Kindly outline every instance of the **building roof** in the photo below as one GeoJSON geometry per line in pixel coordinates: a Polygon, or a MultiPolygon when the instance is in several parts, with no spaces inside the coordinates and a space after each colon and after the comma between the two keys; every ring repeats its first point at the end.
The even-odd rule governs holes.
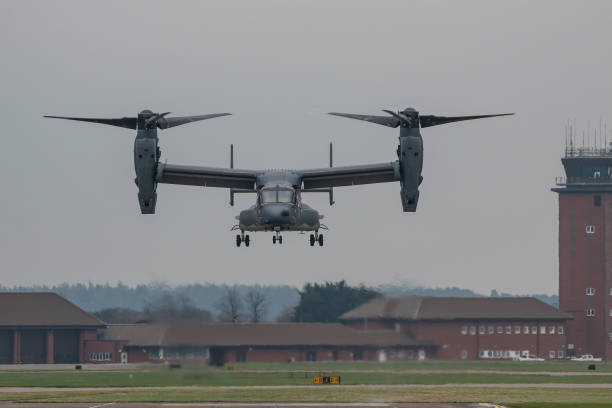
{"type": "Polygon", "coordinates": [[[55,293],[46,292],[42,293],[38,292],[28,292],[26,293],[0,293],[0,326],[20,327],[18,326],[45,327],[102,327],[106,324],[94,316],[86,312],[63,297],[55,293]]]}
{"type": "Polygon", "coordinates": [[[431,320],[567,320],[573,317],[535,298],[529,297],[424,297],[408,296],[393,298],[378,297],[340,316],[340,320],[367,319],[431,320]]]}
{"type": "Polygon", "coordinates": [[[350,328],[341,324],[331,323],[294,323],[258,324],[209,323],[205,324],[192,323],[162,324],[109,325],[104,331],[104,339],[113,340],[126,340],[128,346],[226,346],[230,347],[243,346],[400,346],[435,345],[431,342],[416,340],[408,335],[387,330],[366,332],[350,328]]]}

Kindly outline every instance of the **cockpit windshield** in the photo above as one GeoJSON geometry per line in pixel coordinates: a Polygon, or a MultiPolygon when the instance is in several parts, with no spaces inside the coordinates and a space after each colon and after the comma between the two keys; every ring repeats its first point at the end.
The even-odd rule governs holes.
{"type": "Polygon", "coordinates": [[[290,188],[267,188],[261,190],[261,203],[294,203],[294,190],[290,188]]]}

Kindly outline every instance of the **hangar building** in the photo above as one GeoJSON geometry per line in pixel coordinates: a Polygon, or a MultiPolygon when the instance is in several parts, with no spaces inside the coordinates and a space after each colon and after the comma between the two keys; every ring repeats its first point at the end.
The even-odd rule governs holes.
{"type": "Polygon", "coordinates": [[[84,340],[88,338],[96,338],[97,330],[105,327],[105,323],[79,308],[59,295],[52,293],[0,293],[0,364],[22,363],[26,364],[55,363],[76,363],[84,361],[83,348],[84,340]]]}

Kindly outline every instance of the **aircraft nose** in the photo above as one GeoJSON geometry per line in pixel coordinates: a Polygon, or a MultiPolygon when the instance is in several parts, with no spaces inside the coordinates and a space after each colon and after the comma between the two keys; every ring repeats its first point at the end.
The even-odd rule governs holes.
{"type": "Polygon", "coordinates": [[[288,205],[269,204],[262,206],[261,215],[264,222],[275,225],[281,225],[295,222],[295,217],[292,217],[290,209],[288,205]]]}

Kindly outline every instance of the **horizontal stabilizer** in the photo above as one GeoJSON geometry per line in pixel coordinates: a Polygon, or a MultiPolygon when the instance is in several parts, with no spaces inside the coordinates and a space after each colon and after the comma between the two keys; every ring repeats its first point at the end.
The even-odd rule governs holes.
{"type": "Polygon", "coordinates": [[[115,126],[132,129],[137,129],[137,117],[109,118],[88,118],[72,117],[52,116],[46,115],[43,117],[49,118],[53,118],[71,120],[97,123],[115,126]]]}

